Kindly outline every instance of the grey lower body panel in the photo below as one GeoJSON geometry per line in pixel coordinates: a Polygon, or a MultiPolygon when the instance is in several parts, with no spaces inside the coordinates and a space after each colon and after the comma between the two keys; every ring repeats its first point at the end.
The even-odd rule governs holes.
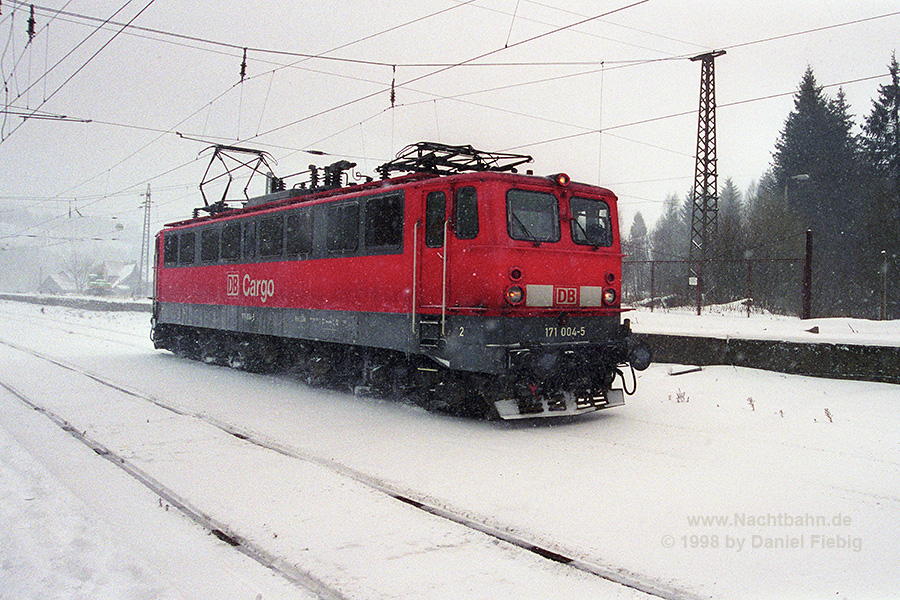
{"type": "Polygon", "coordinates": [[[502,375],[524,361],[548,367],[562,352],[594,354],[618,347],[622,339],[618,316],[589,317],[561,314],[537,317],[458,315],[416,315],[415,328],[410,313],[392,313],[177,303],[158,302],[156,306],[156,320],[159,325],[175,325],[244,334],[252,334],[369,347],[423,355],[452,370],[502,375]]]}
{"type": "Polygon", "coordinates": [[[550,361],[560,353],[569,351],[590,353],[617,346],[622,342],[621,327],[618,316],[602,317],[555,316],[537,317],[488,317],[448,315],[444,327],[444,335],[436,347],[430,350],[423,348],[423,352],[454,370],[471,371],[498,374],[505,373],[524,361],[531,362],[550,361]]]}
{"type": "Polygon", "coordinates": [[[236,333],[266,335],[276,337],[354,345],[408,352],[414,351],[414,340],[410,314],[281,308],[173,303],[158,303],[157,323],[209,329],[236,333]]]}

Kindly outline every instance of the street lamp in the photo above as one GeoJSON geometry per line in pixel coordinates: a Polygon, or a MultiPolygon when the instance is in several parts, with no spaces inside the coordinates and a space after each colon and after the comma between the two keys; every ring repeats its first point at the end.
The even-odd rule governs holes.
{"type": "Polygon", "coordinates": [[[784,194],[784,199],[786,205],[789,197],[788,196],[789,180],[792,180],[796,182],[807,181],[810,179],[810,175],[803,173],[804,174],[799,174],[788,177],[785,183],[784,194]]]}

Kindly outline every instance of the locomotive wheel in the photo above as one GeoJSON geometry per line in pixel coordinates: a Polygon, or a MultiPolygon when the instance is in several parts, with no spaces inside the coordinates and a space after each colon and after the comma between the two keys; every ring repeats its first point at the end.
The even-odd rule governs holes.
{"type": "Polygon", "coordinates": [[[500,417],[490,399],[491,395],[487,391],[490,385],[489,379],[485,376],[472,373],[458,373],[446,370],[435,372],[430,370],[427,384],[420,389],[420,396],[424,401],[425,408],[430,411],[442,412],[462,417],[492,420],[500,417]]]}
{"type": "Polygon", "coordinates": [[[233,368],[255,373],[264,373],[276,371],[280,365],[282,354],[279,345],[263,336],[256,336],[237,340],[229,344],[230,349],[228,353],[227,364],[233,368]]]}
{"type": "Polygon", "coordinates": [[[247,350],[245,341],[234,341],[229,347],[228,354],[226,362],[228,367],[238,370],[245,370],[248,360],[247,350]]]}
{"type": "Polygon", "coordinates": [[[200,350],[197,333],[193,330],[189,328],[183,328],[174,335],[173,353],[178,356],[194,360],[200,359],[200,350]]]}
{"type": "Polygon", "coordinates": [[[210,364],[221,365],[226,364],[228,358],[227,347],[227,339],[222,335],[213,331],[204,331],[199,334],[199,343],[200,359],[205,363],[210,364]]]}
{"type": "Polygon", "coordinates": [[[256,342],[252,339],[243,339],[236,343],[229,357],[229,365],[236,369],[254,373],[258,373],[264,371],[260,353],[256,342]]]}

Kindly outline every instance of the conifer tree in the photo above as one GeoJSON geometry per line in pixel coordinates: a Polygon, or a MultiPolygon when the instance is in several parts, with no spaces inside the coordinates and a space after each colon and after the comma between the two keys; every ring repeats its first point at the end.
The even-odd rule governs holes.
{"type": "Polygon", "coordinates": [[[879,314],[886,277],[888,283],[888,307],[894,306],[894,316],[900,301],[900,292],[896,283],[900,278],[900,197],[900,66],[894,53],[889,64],[890,82],[879,87],[878,96],[873,102],[872,109],[863,126],[862,146],[865,157],[869,182],[868,188],[871,199],[867,223],[870,251],[863,266],[870,280],[872,314],[879,314]]]}
{"type": "Polygon", "coordinates": [[[784,202],[783,189],[776,182],[771,170],[747,192],[744,213],[745,258],[762,260],[753,264],[752,295],[755,305],[770,311],[786,314],[800,314],[800,263],[791,263],[786,260],[802,257],[803,253],[805,227],[798,214],[784,202]]]}
{"type": "Polygon", "coordinates": [[[649,259],[649,240],[648,231],[642,213],[637,212],[630,228],[628,237],[624,242],[623,252],[627,256],[623,266],[623,285],[629,297],[634,301],[643,299],[649,294],[648,275],[650,267],[647,263],[649,259]]]}
{"type": "Polygon", "coordinates": [[[802,218],[805,226],[813,230],[815,239],[814,282],[813,295],[821,315],[853,312],[858,293],[858,264],[866,212],[860,199],[859,159],[858,144],[852,132],[853,120],[842,91],[834,100],[828,98],[817,83],[812,70],[809,66],[804,74],[794,100],[794,109],[787,118],[774,152],[772,175],[784,203],[802,218]]]}
{"type": "Polygon", "coordinates": [[[900,66],[894,53],[891,58],[889,69],[891,82],[879,87],[878,98],[874,100],[871,113],[867,116],[863,127],[864,135],[862,140],[863,148],[876,176],[883,178],[889,186],[889,191],[896,195],[900,193],[900,66]]]}
{"type": "Polygon", "coordinates": [[[656,296],[681,296],[684,301],[688,301],[687,276],[687,264],[689,237],[690,208],[692,205],[689,194],[683,202],[673,193],[667,197],[664,212],[655,225],[650,235],[650,252],[653,261],[681,261],[679,262],[656,262],[654,279],[656,296]]]}
{"type": "Polygon", "coordinates": [[[744,244],[741,219],[741,195],[731,178],[727,178],[720,192],[718,202],[718,230],[714,245],[714,262],[711,266],[714,276],[710,279],[715,282],[714,299],[720,302],[728,302],[744,297],[746,293],[746,280],[743,267],[740,262],[744,257],[744,244]]]}

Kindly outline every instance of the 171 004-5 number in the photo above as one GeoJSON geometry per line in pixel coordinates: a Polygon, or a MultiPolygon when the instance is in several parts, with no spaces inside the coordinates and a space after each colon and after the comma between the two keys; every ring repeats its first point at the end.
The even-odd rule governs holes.
{"type": "Polygon", "coordinates": [[[547,326],[545,329],[545,337],[551,338],[560,337],[584,337],[586,334],[586,330],[584,326],[547,326]]]}

